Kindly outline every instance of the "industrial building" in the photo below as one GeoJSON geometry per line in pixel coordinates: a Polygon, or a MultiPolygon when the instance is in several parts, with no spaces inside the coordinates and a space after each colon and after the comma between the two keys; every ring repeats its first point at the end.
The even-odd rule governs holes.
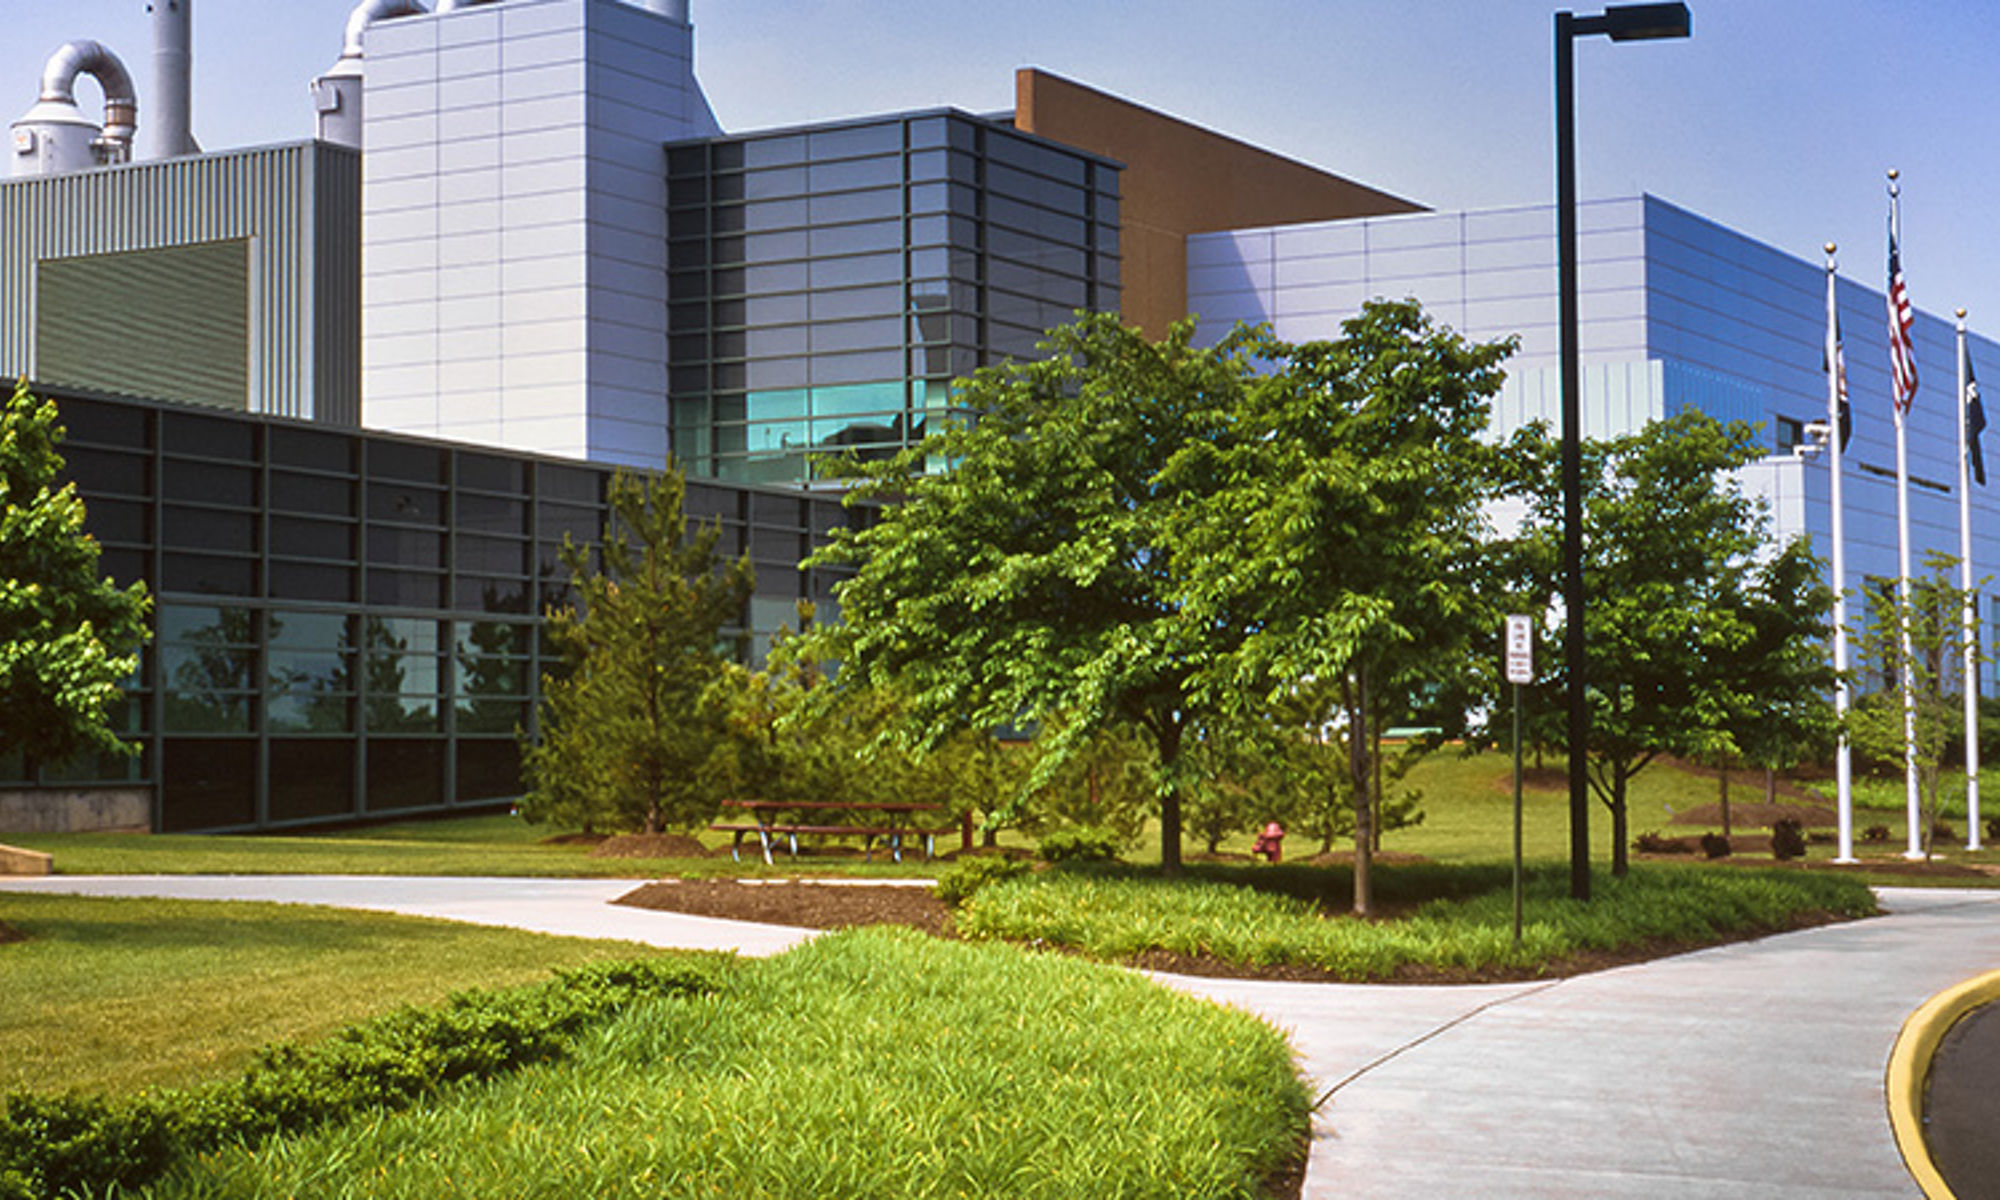
{"type": "Polygon", "coordinates": [[[280,146],[200,152],[188,112],[192,0],[156,0],[150,101],[112,50],[89,41],[55,49],[32,107],[13,125],[11,177],[0,183],[0,367],[58,398],[71,434],[66,453],[115,580],[145,580],[156,597],[155,636],[119,721],[142,755],[60,765],[0,788],[0,827],[246,830],[329,824],[501,803],[519,791],[516,728],[531,728],[543,656],[536,618],[561,595],[560,538],[595,538],[612,469],[658,467],[671,449],[693,473],[692,511],[724,523],[724,553],[750,553],[759,578],[738,630],[754,647],[811,598],[832,615],[831,576],[797,564],[847,514],[814,484],[814,451],[894,452],[952,410],[951,379],[1021,353],[1077,311],[1121,309],[1156,328],[1183,312],[1187,235],[1245,225],[1414,211],[1418,206],[1033,69],[1017,75],[1017,112],[995,116],[944,109],[725,136],[694,79],[690,14],[675,0],[363,0],[329,40],[330,67],[310,87],[313,138],[280,146]],[[111,98],[102,121],[80,111],[75,83],[88,73],[111,98]]]}
{"type": "MultiPolygon", "coordinates": [[[[1032,350],[1042,331],[1081,310],[1114,310],[1153,335],[1191,311],[1211,339],[1236,320],[1266,321],[1292,341],[1328,336],[1367,298],[1415,296],[1442,322],[1474,338],[1522,338],[1498,412],[1501,427],[1555,415],[1555,219],[1546,207],[1445,214],[1030,67],[1017,73],[1014,111],[993,115],[942,108],[779,130],[723,131],[700,89],[686,0],[368,0],[327,36],[329,64],[301,106],[298,142],[201,151],[188,110],[192,0],[156,0],[147,94],[111,49],[85,40],[54,49],[0,182],[0,371],[58,397],[71,433],[67,453],[112,577],[153,589],[155,634],[120,720],[141,756],[44,768],[35,780],[0,762],[0,829],[124,826],[176,831],[274,829],[491,806],[519,792],[516,728],[531,728],[543,660],[537,614],[560,597],[560,538],[596,536],[612,469],[657,467],[671,451],[696,477],[690,507],[725,526],[724,553],[750,553],[759,578],[737,632],[764,639],[807,597],[831,615],[833,578],[798,561],[847,515],[816,477],[815,453],[892,454],[956,412],[953,379],[1032,350]],[[101,118],[76,104],[82,75],[104,86],[101,118]]],[[[1827,471],[1802,451],[1807,424],[1825,414],[1821,268],[1649,196],[1584,206],[1582,262],[1586,432],[1610,434],[1687,406],[1764,424],[1773,453],[1746,473],[1785,533],[1827,531],[1827,471]]],[[[1884,321],[1881,293],[1840,281],[1857,422],[1847,462],[1850,585],[1894,571],[1887,356],[1866,352],[1884,321]]],[[[1923,315],[1916,336],[1928,383],[1911,420],[1913,499],[1920,546],[1956,546],[1950,327],[1923,315]]],[[[2000,563],[2000,541],[1978,537],[1975,558],[2000,563]]]]}

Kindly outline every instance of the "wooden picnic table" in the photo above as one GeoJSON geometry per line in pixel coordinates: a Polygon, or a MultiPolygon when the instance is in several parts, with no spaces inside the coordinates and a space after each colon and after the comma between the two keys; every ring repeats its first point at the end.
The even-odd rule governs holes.
{"type": "Polygon", "coordinates": [[[926,860],[934,857],[936,834],[949,831],[949,826],[939,829],[912,826],[910,819],[919,813],[944,811],[941,804],[900,802],[789,801],[742,800],[723,800],[725,809],[747,810],[751,821],[718,821],[708,826],[712,831],[732,832],[732,857],[740,862],[740,849],[745,836],[756,834],[767,866],[773,862],[772,839],[783,837],[792,856],[797,857],[799,835],[862,837],[865,859],[872,860],[873,847],[879,839],[887,842],[894,860],[900,864],[904,836],[922,837],[926,860]],[[829,819],[839,813],[860,814],[876,818],[871,822],[842,822],[829,819]]]}

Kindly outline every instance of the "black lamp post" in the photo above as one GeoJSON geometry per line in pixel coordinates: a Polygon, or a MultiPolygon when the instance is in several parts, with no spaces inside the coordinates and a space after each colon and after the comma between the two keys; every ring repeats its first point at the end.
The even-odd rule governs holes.
{"type": "Polygon", "coordinates": [[[1564,657],[1567,680],[1572,897],[1589,900],[1588,792],[1585,764],[1589,719],[1585,688],[1583,619],[1580,366],[1578,342],[1577,215],[1575,164],[1573,39],[1602,33],[1615,41],[1685,38],[1691,33],[1691,13],[1684,2],[1609,6],[1601,15],[1579,18],[1568,12],[1555,13],[1555,94],[1560,348],[1562,404],[1561,481],[1564,505],[1563,586],[1565,617],[1564,657]]]}

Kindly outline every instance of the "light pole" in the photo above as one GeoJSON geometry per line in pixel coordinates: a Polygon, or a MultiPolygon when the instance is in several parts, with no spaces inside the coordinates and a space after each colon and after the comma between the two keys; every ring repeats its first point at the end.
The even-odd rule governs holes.
{"type": "Polygon", "coordinates": [[[1570,813],[1571,825],[1571,895],[1578,900],[1589,900],[1588,796],[1585,760],[1589,723],[1584,674],[1584,594],[1582,572],[1581,418],[1578,304],[1573,42],[1576,37],[1603,34],[1615,41],[1685,38],[1691,33],[1691,14],[1684,2],[1608,6],[1601,15],[1580,18],[1568,12],[1555,13],[1554,29],[1560,355],[1562,399],[1561,468],[1564,514],[1563,585],[1565,620],[1564,656],[1567,680],[1570,813]]]}

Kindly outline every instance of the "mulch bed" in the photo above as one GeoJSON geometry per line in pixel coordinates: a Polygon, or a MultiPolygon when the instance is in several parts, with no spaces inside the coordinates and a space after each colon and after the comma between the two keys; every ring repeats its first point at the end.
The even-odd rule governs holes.
{"type": "MultiPolygon", "coordinates": [[[[1732,802],[1730,809],[1732,830],[1768,829],[1781,819],[1796,820],[1803,828],[1838,827],[1838,814],[1835,809],[1805,804],[1768,804],[1760,802],[1732,802]]],[[[1673,813],[1670,824],[1687,826],[1699,826],[1719,830],[1722,823],[1720,804],[1708,804],[1673,813]]]]}
{"type": "Polygon", "coordinates": [[[937,936],[950,936],[949,908],[923,886],[781,882],[748,884],[730,880],[669,880],[644,885],[614,901],[629,906],[704,916],[817,929],[833,929],[882,924],[906,925],[937,936]]]}

